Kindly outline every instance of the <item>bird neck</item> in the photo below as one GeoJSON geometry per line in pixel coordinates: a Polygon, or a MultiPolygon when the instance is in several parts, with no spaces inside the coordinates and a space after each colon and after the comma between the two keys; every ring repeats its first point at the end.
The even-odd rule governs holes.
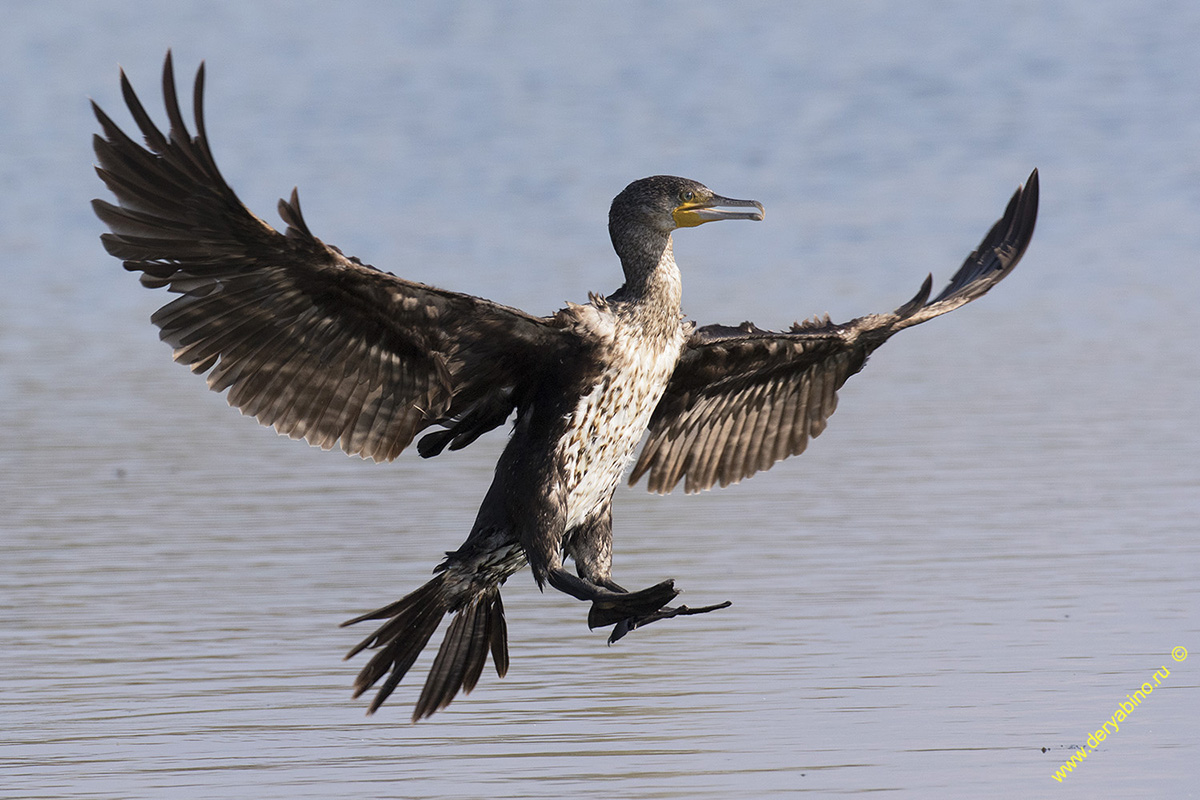
{"type": "Polygon", "coordinates": [[[644,235],[625,242],[625,246],[618,249],[626,279],[625,285],[618,292],[625,301],[652,308],[661,313],[677,317],[681,309],[682,289],[681,276],[673,255],[673,243],[669,233],[644,235]]]}

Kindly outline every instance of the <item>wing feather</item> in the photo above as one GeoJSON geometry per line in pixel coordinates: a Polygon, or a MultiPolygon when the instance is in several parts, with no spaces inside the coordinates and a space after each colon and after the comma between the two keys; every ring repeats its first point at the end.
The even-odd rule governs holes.
{"type": "Polygon", "coordinates": [[[792,425],[788,438],[789,444],[788,448],[780,458],[785,458],[789,455],[797,455],[801,453],[807,448],[808,436],[808,428],[807,421],[809,417],[812,380],[812,376],[808,374],[803,374],[800,379],[797,389],[797,397],[798,403],[796,412],[791,421],[792,425]]]}
{"type": "Polygon", "coordinates": [[[396,457],[423,428],[437,423],[451,428],[481,405],[489,413],[472,417],[473,436],[502,423],[540,369],[577,343],[565,325],[484,300],[404,280],[350,258],[313,236],[304,220],[296,191],[278,207],[287,228],[282,234],[249,211],[223,179],[212,156],[203,115],[204,66],[197,71],[193,96],[196,135],[188,130],[177,97],[170,53],[163,66],[163,93],[169,126],[166,133],[157,127],[122,72],[121,93],[145,144],[138,144],[93,103],[102,133],[94,138],[98,174],[118,201],[95,200],[92,207],[111,232],[101,235],[105,247],[150,288],[165,288],[178,296],[151,316],[176,359],[207,378],[210,389],[227,393],[229,403],[284,434],[380,461],[396,457]]]}
{"type": "Polygon", "coordinates": [[[930,300],[931,278],[926,279],[914,297],[891,313],[864,316],[841,325],[817,319],[778,333],[760,329],[748,322],[736,327],[712,325],[695,330],[650,423],[648,437],[630,477],[631,485],[647,474],[649,490],[661,493],[670,492],[683,478],[688,493],[737,482],[805,450],[809,439],[819,436],[836,408],[840,386],[863,367],[871,353],[896,332],[944,314],[979,297],[1010,273],[1027,249],[1036,221],[1039,187],[1036,169],[1024,186],[1016,191],[1002,216],[937,296],[930,300]]]}
{"type": "Polygon", "coordinates": [[[748,451],[755,426],[761,392],[755,397],[748,398],[746,403],[732,409],[735,419],[727,444],[721,448],[720,459],[717,466],[718,474],[727,474],[740,469],[740,461],[748,451]]]}
{"type": "Polygon", "coordinates": [[[793,445],[793,431],[796,426],[801,406],[801,392],[803,388],[790,381],[783,403],[779,429],[774,448],[770,456],[773,463],[786,457],[791,454],[793,445]]]}
{"type": "Polygon", "coordinates": [[[740,474],[744,469],[747,458],[761,446],[762,430],[768,424],[771,408],[766,402],[766,398],[772,389],[770,383],[757,386],[747,394],[746,403],[748,410],[739,440],[731,447],[722,460],[720,475],[725,476],[740,474]]]}

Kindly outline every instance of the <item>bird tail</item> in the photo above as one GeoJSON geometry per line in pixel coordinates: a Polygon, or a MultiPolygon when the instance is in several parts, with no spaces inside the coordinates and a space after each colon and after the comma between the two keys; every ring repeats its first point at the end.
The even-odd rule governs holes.
{"type": "Polygon", "coordinates": [[[347,653],[347,660],[367,648],[380,648],[358,675],[354,684],[354,697],[360,696],[387,674],[368,709],[369,715],[380,707],[411,668],[446,614],[453,613],[453,618],[427,678],[412,717],[414,722],[448,706],[460,689],[467,694],[474,688],[482,672],[489,649],[498,675],[503,678],[508,668],[507,628],[498,583],[476,591],[465,598],[454,596],[444,571],[415,591],[392,604],[343,623],[342,627],[371,619],[387,619],[386,623],[347,653]]]}

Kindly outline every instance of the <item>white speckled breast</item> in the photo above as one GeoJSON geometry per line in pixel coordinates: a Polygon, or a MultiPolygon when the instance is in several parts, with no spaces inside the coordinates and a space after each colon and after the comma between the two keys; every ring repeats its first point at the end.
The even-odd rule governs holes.
{"type": "Polygon", "coordinates": [[[611,365],[590,393],[583,396],[569,418],[566,432],[557,447],[558,462],[563,464],[567,493],[567,530],[572,529],[588,518],[610,498],[649,423],[650,418],[664,391],[685,340],[682,327],[674,337],[647,337],[635,321],[617,318],[613,332],[611,365]]]}

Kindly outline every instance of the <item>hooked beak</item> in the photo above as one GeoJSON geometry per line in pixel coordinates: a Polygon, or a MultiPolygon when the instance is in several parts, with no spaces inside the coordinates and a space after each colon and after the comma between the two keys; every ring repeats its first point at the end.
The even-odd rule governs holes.
{"type": "Polygon", "coordinates": [[[674,210],[673,217],[677,227],[694,227],[711,221],[728,220],[748,220],[761,221],[764,217],[764,208],[758,201],[732,199],[714,195],[706,199],[699,199],[695,202],[682,204],[674,210]],[[752,207],[757,211],[735,211],[726,209],[752,207]]]}

